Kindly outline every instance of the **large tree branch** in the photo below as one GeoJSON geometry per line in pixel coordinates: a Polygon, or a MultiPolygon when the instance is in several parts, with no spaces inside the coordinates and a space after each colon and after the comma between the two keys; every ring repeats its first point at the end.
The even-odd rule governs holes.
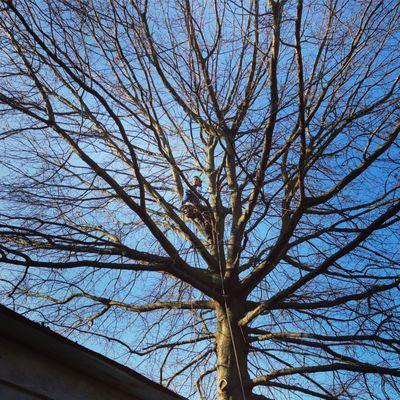
{"type": "Polygon", "coordinates": [[[347,255],[352,251],[391,218],[395,216],[400,210],[400,201],[391,206],[388,210],[376,219],[369,225],[354,239],[347,245],[343,247],[328,258],[320,265],[286,289],[282,290],[267,301],[261,304],[256,308],[245,316],[240,322],[241,325],[245,325],[249,323],[257,316],[265,310],[276,305],[295,292],[300,288],[318,276],[326,272],[331,265],[341,258],[347,255]]]}
{"type": "Polygon", "coordinates": [[[251,328],[249,332],[259,333],[259,335],[251,338],[251,341],[276,340],[287,340],[310,339],[328,344],[331,343],[346,345],[352,344],[356,346],[363,346],[365,342],[378,343],[383,344],[394,349],[396,352],[400,351],[400,340],[393,338],[387,338],[374,334],[335,335],[337,336],[300,332],[281,332],[275,333],[271,332],[265,333],[261,330],[251,328]]]}
{"type": "Polygon", "coordinates": [[[311,309],[330,308],[342,305],[352,301],[357,301],[369,298],[381,292],[384,292],[399,286],[400,284],[400,279],[389,284],[383,285],[374,285],[365,291],[339,297],[332,299],[328,299],[315,302],[308,302],[285,301],[274,306],[274,309],[311,309]]]}
{"type": "Polygon", "coordinates": [[[166,302],[160,301],[153,303],[141,305],[136,305],[100,296],[93,295],[85,292],[73,293],[62,299],[56,298],[49,295],[38,293],[33,293],[29,291],[23,291],[27,296],[44,299],[56,304],[66,304],[76,299],[83,298],[89,299],[107,306],[111,306],[125,309],[125,310],[137,313],[157,311],[158,310],[168,310],[172,309],[187,310],[196,310],[215,309],[215,303],[212,301],[201,300],[195,301],[172,301],[166,302]]]}
{"type": "Polygon", "coordinates": [[[283,376],[295,375],[295,374],[328,372],[341,371],[348,371],[365,374],[392,375],[390,376],[400,377],[400,370],[396,368],[391,368],[363,363],[354,364],[342,363],[333,363],[331,364],[324,365],[306,366],[289,368],[272,371],[266,375],[253,379],[253,385],[261,385],[266,384],[270,381],[283,376]]]}

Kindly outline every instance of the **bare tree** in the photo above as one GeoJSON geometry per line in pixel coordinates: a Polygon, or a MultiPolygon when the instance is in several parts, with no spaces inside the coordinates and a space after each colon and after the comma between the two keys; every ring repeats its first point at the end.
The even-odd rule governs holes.
{"type": "Polygon", "coordinates": [[[0,67],[1,164],[0,247],[2,301],[66,333],[98,339],[105,353],[146,370],[150,376],[190,397],[227,399],[394,399],[399,397],[400,333],[399,182],[399,3],[394,0],[329,0],[207,1],[185,0],[1,0],[0,67]],[[207,188],[200,196],[212,219],[212,238],[207,238],[202,224],[181,215],[181,201],[193,175],[202,175],[207,188]]]}

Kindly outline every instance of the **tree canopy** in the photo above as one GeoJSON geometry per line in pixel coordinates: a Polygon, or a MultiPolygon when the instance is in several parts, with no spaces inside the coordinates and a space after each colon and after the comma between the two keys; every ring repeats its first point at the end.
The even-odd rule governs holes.
{"type": "Polygon", "coordinates": [[[396,399],[400,394],[400,344],[399,163],[400,101],[399,3],[394,0],[264,0],[136,0],[0,0],[0,180],[0,300],[66,334],[86,340],[101,351],[143,372],[189,398],[229,400],[302,399],[396,399]],[[195,174],[203,179],[203,190],[199,195],[212,223],[212,237],[207,238],[203,223],[185,217],[181,210],[183,195],[195,174]]]}

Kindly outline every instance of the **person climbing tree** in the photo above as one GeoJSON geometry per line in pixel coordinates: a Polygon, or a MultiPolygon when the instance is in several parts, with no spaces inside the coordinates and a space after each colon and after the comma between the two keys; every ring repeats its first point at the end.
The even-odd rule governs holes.
{"type": "Polygon", "coordinates": [[[210,214],[206,206],[202,205],[200,193],[198,192],[198,188],[201,188],[202,184],[200,177],[194,176],[192,180],[192,188],[188,188],[185,192],[185,196],[182,203],[182,211],[186,217],[193,220],[197,220],[204,229],[208,239],[212,238],[212,227],[210,214]]]}

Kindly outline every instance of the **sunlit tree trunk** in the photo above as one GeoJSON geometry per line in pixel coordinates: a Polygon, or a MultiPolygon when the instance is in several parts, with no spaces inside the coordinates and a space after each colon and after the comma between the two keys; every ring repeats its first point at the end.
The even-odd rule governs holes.
{"type": "Polygon", "coordinates": [[[249,380],[249,376],[247,366],[247,360],[249,348],[245,332],[239,327],[238,323],[244,312],[243,302],[239,299],[235,300],[231,300],[221,304],[216,307],[216,315],[217,325],[216,334],[217,375],[218,389],[218,399],[223,400],[241,400],[245,398],[249,400],[252,399],[251,392],[245,385],[249,380]]]}

